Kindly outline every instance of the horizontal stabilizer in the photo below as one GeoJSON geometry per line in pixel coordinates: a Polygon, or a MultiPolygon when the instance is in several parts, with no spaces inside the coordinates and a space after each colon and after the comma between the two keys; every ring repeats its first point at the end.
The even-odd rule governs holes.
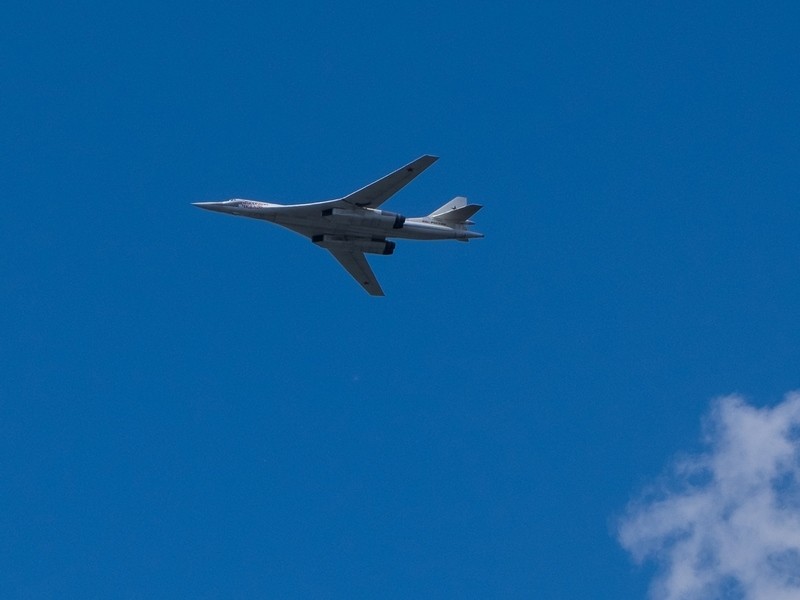
{"type": "Polygon", "coordinates": [[[467,223],[470,218],[483,207],[481,205],[473,204],[471,205],[467,204],[467,198],[460,196],[454,198],[450,201],[429,215],[427,217],[450,224],[458,224],[467,223]]]}

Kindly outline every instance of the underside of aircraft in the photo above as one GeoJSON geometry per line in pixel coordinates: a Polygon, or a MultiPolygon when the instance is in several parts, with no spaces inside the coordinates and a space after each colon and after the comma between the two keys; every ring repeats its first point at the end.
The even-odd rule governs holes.
{"type": "Polygon", "coordinates": [[[374,296],[384,296],[383,292],[364,254],[392,254],[397,244],[388,238],[427,240],[439,240],[450,239],[465,242],[484,235],[470,230],[471,218],[482,206],[469,203],[465,197],[457,196],[427,216],[407,218],[400,214],[378,209],[381,205],[437,160],[436,156],[425,155],[380,179],[342,198],[320,202],[290,205],[284,205],[238,198],[220,202],[198,202],[193,205],[212,211],[264,220],[278,224],[308,238],[315,244],[327,250],[368,293],[374,296]]]}

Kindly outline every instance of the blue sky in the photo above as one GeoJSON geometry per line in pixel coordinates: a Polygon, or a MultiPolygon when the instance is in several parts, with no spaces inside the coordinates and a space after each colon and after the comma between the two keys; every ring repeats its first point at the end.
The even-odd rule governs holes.
{"type": "Polygon", "coordinates": [[[642,598],[650,585],[652,566],[637,566],[617,541],[614,524],[630,500],[678,452],[695,450],[710,399],[735,392],[769,406],[800,385],[799,100],[795,3],[503,3],[288,3],[12,3],[0,21],[5,58],[0,64],[3,203],[0,239],[0,595],[9,598],[94,597],[555,597],[642,598]],[[323,252],[289,232],[261,223],[198,211],[190,202],[240,197],[280,202],[321,200],[346,194],[426,152],[442,158],[385,206],[408,215],[426,214],[457,194],[486,206],[475,218],[487,238],[466,244],[400,242],[394,256],[371,258],[387,298],[370,298],[323,252]]]}

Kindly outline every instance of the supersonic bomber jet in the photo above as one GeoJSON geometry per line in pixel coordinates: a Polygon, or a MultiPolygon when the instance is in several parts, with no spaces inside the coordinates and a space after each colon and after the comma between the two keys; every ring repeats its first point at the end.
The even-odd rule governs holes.
{"type": "Polygon", "coordinates": [[[238,198],[219,202],[198,202],[193,205],[208,210],[273,222],[308,238],[315,244],[327,250],[371,296],[384,296],[383,292],[364,254],[393,254],[396,244],[387,238],[423,240],[455,240],[463,242],[484,236],[467,228],[474,223],[469,220],[483,206],[467,203],[466,197],[457,196],[427,216],[407,218],[399,214],[377,209],[386,201],[438,159],[434,156],[424,155],[405,166],[366,186],[342,198],[320,202],[290,205],[284,205],[238,198]]]}

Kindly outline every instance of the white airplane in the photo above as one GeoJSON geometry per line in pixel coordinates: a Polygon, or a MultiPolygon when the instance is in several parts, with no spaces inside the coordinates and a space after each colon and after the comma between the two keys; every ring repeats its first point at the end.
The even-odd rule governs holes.
{"type": "Polygon", "coordinates": [[[393,253],[396,244],[386,238],[426,240],[452,239],[463,242],[485,236],[467,229],[473,223],[469,220],[482,206],[468,203],[465,197],[456,197],[425,217],[407,218],[399,214],[380,210],[377,208],[438,159],[434,156],[425,155],[390,174],[342,198],[320,202],[292,205],[284,205],[244,199],[235,199],[219,202],[196,202],[194,206],[218,212],[270,221],[310,238],[313,243],[328,250],[368,293],[374,296],[384,296],[383,292],[365,257],[364,253],[389,255],[393,253]]]}

